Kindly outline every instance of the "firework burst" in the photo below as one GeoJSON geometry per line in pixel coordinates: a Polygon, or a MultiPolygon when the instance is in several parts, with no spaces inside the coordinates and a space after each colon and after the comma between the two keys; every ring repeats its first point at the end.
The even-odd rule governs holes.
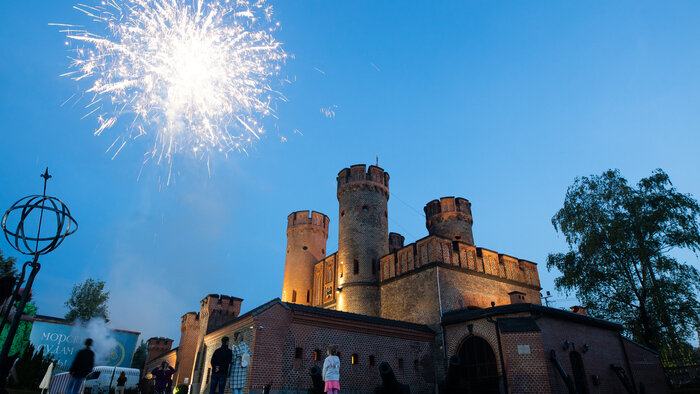
{"type": "Polygon", "coordinates": [[[89,115],[96,117],[98,124],[94,134],[99,135],[117,124],[118,119],[125,117],[125,132],[120,134],[110,148],[117,154],[128,140],[144,135],[152,135],[153,146],[147,150],[144,161],[152,159],[171,163],[174,155],[183,151],[191,151],[198,157],[207,157],[210,152],[227,152],[243,150],[263,133],[262,118],[273,114],[272,103],[283,95],[271,88],[287,55],[272,35],[280,24],[272,22],[272,8],[262,0],[108,0],[96,5],[79,4],[74,7],[102,26],[104,34],[97,34],[79,26],[61,24],[72,53],[71,71],[63,75],[76,80],[89,102],[86,106],[89,115]]]}

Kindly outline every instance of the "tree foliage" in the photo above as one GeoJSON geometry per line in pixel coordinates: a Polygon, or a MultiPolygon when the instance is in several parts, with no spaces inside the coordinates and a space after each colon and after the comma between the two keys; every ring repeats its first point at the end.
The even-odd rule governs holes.
{"type": "Polygon", "coordinates": [[[11,381],[11,387],[19,389],[32,390],[37,390],[40,383],[43,378],[46,371],[51,363],[56,361],[51,354],[45,356],[43,347],[36,353],[34,346],[30,344],[22,355],[18,360],[15,368],[17,377],[17,381],[11,381]]]}
{"type": "Polygon", "coordinates": [[[105,281],[96,281],[90,278],[81,284],[74,285],[70,299],[64,303],[69,310],[65,317],[68,321],[72,322],[77,320],[86,321],[99,316],[109,322],[108,315],[107,303],[109,299],[109,292],[104,290],[105,285],[105,281]]]}
{"type": "Polygon", "coordinates": [[[17,260],[13,257],[5,257],[0,249],[0,277],[11,276],[17,277],[17,270],[15,266],[17,260]]]}
{"type": "Polygon", "coordinates": [[[140,344],[135,351],[132,360],[131,364],[131,368],[136,368],[140,370],[143,370],[146,360],[148,351],[146,342],[142,340],[140,344]]]}
{"type": "Polygon", "coordinates": [[[551,219],[555,229],[565,235],[569,248],[568,252],[548,255],[547,269],[556,267],[563,275],[555,280],[556,288],[567,293],[574,292],[593,315],[621,323],[634,340],[658,350],[666,360],[675,356],[671,353],[690,337],[700,325],[699,315],[700,307],[697,296],[700,289],[700,275],[694,267],[677,261],[669,252],[675,249],[688,249],[696,254],[700,249],[700,204],[689,195],[679,193],[673,186],[667,174],[659,169],[632,188],[617,170],[609,170],[601,175],[579,178],[568,188],[563,208],[551,219]]]}

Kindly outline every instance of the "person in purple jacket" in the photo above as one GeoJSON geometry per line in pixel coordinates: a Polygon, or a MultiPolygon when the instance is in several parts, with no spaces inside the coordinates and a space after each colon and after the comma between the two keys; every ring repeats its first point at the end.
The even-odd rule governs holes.
{"type": "Polygon", "coordinates": [[[175,373],[175,369],[169,365],[167,361],[163,361],[160,367],[157,367],[150,372],[155,378],[155,385],[154,389],[156,394],[165,394],[171,380],[171,376],[175,373]]]}

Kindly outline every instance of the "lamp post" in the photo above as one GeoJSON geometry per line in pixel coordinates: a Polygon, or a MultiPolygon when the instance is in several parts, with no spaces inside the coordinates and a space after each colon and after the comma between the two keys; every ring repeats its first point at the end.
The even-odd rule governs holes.
{"type": "Polygon", "coordinates": [[[5,309],[2,313],[2,321],[0,325],[0,332],[8,320],[11,320],[8,333],[0,351],[0,392],[4,392],[9,368],[6,361],[34,280],[40,268],[38,261],[40,255],[49,253],[58,247],[68,235],[73,234],[77,229],[77,223],[71,215],[67,206],[58,198],[46,196],[46,184],[51,177],[47,167],[45,173],[40,176],[44,179],[43,195],[30,195],[19,200],[8,209],[2,217],[1,226],[5,237],[12,247],[21,253],[33,257],[30,261],[25,262],[19,279],[5,309]],[[19,297],[27,266],[32,268],[26,283],[14,316],[8,319],[13,305],[19,297]],[[47,232],[42,235],[42,227],[44,220],[55,219],[55,227],[46,227],[47,232]],[[36,222],[36,235],[29,234],[36,222]],[[43,217],[46,210],[47,216],[43,217]],[[38,222],[36,218],[38,212],[38,222]]]}

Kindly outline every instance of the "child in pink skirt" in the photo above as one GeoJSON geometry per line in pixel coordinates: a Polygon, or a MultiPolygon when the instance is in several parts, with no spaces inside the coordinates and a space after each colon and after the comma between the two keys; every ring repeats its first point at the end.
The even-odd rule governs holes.
{"type": "Polygon", "coordinates": [[[324,362],[322,377],[325,382],[325,393],[338,394],[340,388],[339,383],[339,375],[340,361],[337,355],[336,349],[332,346],[328,346],[327,351],[327,357],[324,362]]]}

